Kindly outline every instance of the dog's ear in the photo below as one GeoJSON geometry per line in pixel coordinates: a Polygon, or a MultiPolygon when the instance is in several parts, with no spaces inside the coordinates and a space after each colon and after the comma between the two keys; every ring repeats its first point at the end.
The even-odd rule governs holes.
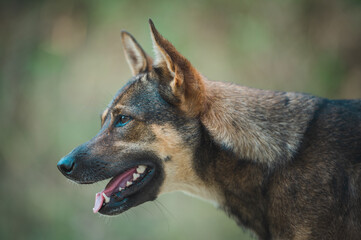
{"type": "Polygon", "coordinates": [[[132,35],[125,31],[121,31],[121,38],[126,59],[134,76],[139,74],[140,73],[150,71],[152,66],[152,58],[148,56],[145,52],[132,35]]]}
{"type": "Polygon", "coordinates": [[[186,58],[179,53],[172,44],[159,33],[155,27],[151,19],[149,21],[154,51],[156,55],[155,62],[153,68],[162,74],[162,80],[160,83],[160,93],[166,100],[178,106],[188,115],[195,116],[199,115],[203,108],[205,95],[204,88],[204,83],[202,77],[186,58]]]}

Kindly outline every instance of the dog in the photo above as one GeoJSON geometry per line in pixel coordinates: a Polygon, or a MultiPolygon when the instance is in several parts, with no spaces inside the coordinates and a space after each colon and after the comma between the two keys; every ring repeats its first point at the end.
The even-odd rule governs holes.
{"type": "Polygon", "coordinates": [[[111,178],[105,189],[96,194],[94,212],[106,215],[116,215],[145,202],[155,200],[160,194],[173,191],[183,191],[214,202],[240,225],[250,229],[261,239],[361,239],[361,100],[331,100],[300,93],[260,90],[227,83],[210,81],[196,70],[187,59],[178,52],[173,45],[158,32],[153,23],[149,20],[155,58],[149,57],[130,33],[123,31],[121,37],[126,58],[133,75],[127,84],[118,91],[101,116],[101,130],[95,137],[72,151],[58,162],[57,167],[67,178],[81,184],[88,184],[111,178]]]}

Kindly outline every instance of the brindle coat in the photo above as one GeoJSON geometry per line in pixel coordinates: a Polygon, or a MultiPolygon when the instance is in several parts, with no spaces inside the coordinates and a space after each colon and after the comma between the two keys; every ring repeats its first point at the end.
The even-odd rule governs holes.
{"type": "Polygon", "coordinates": [[[161,36],[150,21],[151,31],[156,57],[154,61],[147,55],[133,37],[128,32],[121,32],[126,57],[134,76],[117,94],[102,115],[102,128],[97,136],[75,149],[57,164],[65,176],[79,183],[91,183],[115,176],[127,169],[139,164],[149,164],[156,170],[151,182],[136,193],[121,200],[114,196],[99,212],[103,214],[117,214],[146,201],[154,200],[161,193],[180,190],[214,201],[241,225],[251,228],[261,239],[360,239],[361,235],[361,100],[329,100],[304,94],[258,90],[225,83],[207,81],[174,47],[171,43],[161,36]],[[131,116],[133,120],[124,127],[113,127],[120,115],[131,116]]]}

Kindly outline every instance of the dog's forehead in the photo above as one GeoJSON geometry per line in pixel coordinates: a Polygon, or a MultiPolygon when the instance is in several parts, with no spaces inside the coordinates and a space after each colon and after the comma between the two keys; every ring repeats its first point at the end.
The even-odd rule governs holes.
{"type": "Polygon", "coordinates": [[[144,75],[137,75],[128,80],[128,81],[123,87],[119,89],[108,106],[108,108],[111,108],[121,103],[122,102],[124,102],[124,99],[128,98],[135,93],[135,89],[136,90],[140,87],[136,86],[143,82],[141,80],[144,75]]]}
{"type": "Polygon", "coordinates": [[[113,99],[108,106],[108,109],[112,109],[118,106],[140,107],[144,108],[152,104],[156,104],[160,102],[163,102],[158,93],[157,84],[155,79],[153,79],[146,74],[139,74],[139,75],[132,77],[116,94],[113,99]]]}

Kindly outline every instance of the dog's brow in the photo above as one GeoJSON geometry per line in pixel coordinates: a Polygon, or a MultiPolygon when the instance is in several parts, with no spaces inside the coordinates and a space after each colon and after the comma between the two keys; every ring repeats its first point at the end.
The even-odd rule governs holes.
{"type": "Polygon", "coordinates": [[[101,117],[104,118],[105,118],[109,111],[109,108],[105,109],[101,114],[101,117]]]}
{"type": "Polygon", "coordinates": [[[121,113],[125,115],[131,115],[132,111],[133,112],[131,107],[126,106],[122,105],[116,105],[116,107],[115,105],[111,111],[112,116],[113,115],[116,115],[121,113]]]}
{"type": "Polygon", "coordinates": [[[113,119],[113,117],[115,117],[120,114],[123,115],[130,116],[140,121],[144,121],[145,120],[145,116],[143,112],[139,111],[140,110],[135,107],[122,105],[116,105],[110,110],[109,111],[113,119]]]}
{"type": "Polygon", "coordinates": [[[104,110],[103,113],[100,114],[101,120],[101,125],[103,125],[107,116],[109,112],[109,108],[108,108],[104,110]]]}

